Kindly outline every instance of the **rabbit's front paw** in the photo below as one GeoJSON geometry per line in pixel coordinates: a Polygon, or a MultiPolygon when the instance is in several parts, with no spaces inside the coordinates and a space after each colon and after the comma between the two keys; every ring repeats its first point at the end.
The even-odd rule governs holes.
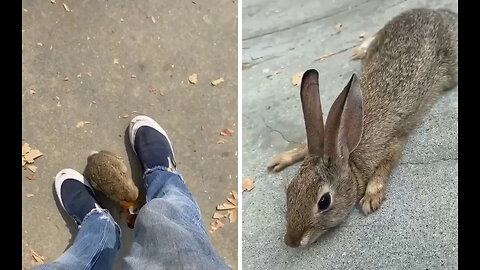
{"type": "Polygon", "coordinates": [[[292,164],[292,158],[286,153],[279,155],[272,159],[269,164],[268,167],[269,170],[273,172],[278,172],[285,168],[286,167],[292,164]]]}
{"type": "Polygon", "coordinates": [[[365,194],[359,203],[364,214],[367,215],[375,211],[380,208],[381,205],[385,199],[385,188],[383,184],[383,181],[377,181],[373,180],[368,183],[365,194]]]}

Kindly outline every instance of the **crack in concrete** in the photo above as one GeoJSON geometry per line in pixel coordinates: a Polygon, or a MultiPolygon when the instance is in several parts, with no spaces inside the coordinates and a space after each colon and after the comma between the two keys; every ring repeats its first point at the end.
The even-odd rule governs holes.
{"type": "Polygon", "coordinates": [[[441,158],[437,160],[422,162],[415,161],[411,162],[409,161],[405,162],[401,162],[398,164],[402,165],[406,164],[411,165],[427,165],[441,162],[450,161],[458,161],[458,157],[454,158],[453,157],[451,158],[441,158]]]}
{"type": "Polygon", "coordinates": [[[278,130],[275,129],[268,125],[265,120],[263,116],[261,117],[263,121],[265,126],[270,130],[273,132],[275,132],[279,134],[280,134],[281,137],[286,141],[290,143],[302,144],[301,143],[301,142],[294,141],[289,139],[285,137],[283,133],[278,130]]]}
{"type": "MultiPolygon", "coordinates": [[[[345,10],[342,6],[338,11],[316,18],[302,22],[286,27],[268,32],[259,34],[249,37],[244,38],[243,41],[245,41],[253,39],[272,34],[288,30],[307,24],[329,18],[334,16],[345,12],[350,11],[351,10],[345,10]]],[[[353,7],[352,9],[370,2],[370,0],[365,1],[354,6],[353,7]]]]}

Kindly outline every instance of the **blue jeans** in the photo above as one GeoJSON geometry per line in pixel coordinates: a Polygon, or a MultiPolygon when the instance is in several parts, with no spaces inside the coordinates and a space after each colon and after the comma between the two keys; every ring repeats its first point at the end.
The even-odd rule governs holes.
{"type": "MultiPolygon", "coordinates": [[[[163,167],[156,167],[146,172],[144,179],[147,192],[147,202],[141,209],[136,220],[134,232],[135,238],[129,253],[123,263],[123,269],[228,269],[228,267],[216,252],[208,237],[199,208],[193,196],[185,185],[182,176],[177,172],[172,172],[163,167]]],[[[107,210],[98,210],[94,209],[84,218],[79,232],[72,246],[62,255],[52,263],[39,266],[34,269],[112,269],[114,259],[120,247],[120,229],[107,210]]]]}

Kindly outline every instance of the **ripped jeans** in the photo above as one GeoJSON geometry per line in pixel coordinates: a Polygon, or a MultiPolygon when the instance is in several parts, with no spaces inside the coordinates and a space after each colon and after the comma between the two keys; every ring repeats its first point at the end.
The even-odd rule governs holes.
{"type": "MultiPolygon", "coordinates": [[[[128,254],[124,259],[122,269],[230,269],[216,252],[208,237],[199,208],[193,196],[185,185],[182,176],[177,172],[172,172],[163,167],[156,167],[146,172],[144,178],[146,190],[147,203],[142,207],[136,219],[134,235],[134,241],[128,254]]],[[[84,219],[78,234],[72,246],[54,262],[36,267],[35,269],[112,269],[114,259],[120,248],[120,229],[107,210],[93,209],[84,219]]]]}

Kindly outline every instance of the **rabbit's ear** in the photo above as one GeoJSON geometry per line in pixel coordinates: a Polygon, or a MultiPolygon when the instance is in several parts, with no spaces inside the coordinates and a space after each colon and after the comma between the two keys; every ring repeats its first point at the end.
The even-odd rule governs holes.
{"type": "Polygon", "coordinates": [[[363,118],[364,114],[363,105],[363,100],[360,82],[356,74],[353,74],[348,84],[336,99],[331,108],[328,115],[325,127],[325,139],[326,143],[325,150],[325,154],[331,157],[338,158],[344,161],[347,161],[350,153],[358,146],[363,132],[363,118]]]}
{"type": "Polygon", "coordinates": [[[301,85],[301,98],[305,124],[307,137],[308,151],[310,155],[323,155],[324,129],[323,119],[319,93],[318,77],[318,73],[315,69],[310,69],[303,74],[301,85]]]}

